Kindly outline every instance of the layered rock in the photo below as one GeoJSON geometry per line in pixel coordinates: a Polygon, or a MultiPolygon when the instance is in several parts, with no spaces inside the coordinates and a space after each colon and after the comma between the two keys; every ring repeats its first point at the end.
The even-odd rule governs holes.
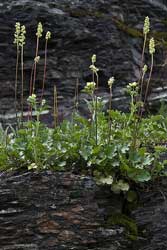
{"type": "Polygon", "coordinates": [[[167,199],[166,201],[167,193],[167,183],[166,179],[162,179],[164,180],[159,181],[159,183],[154,183],[143,192],[140,192],[140,203],[137,209],[132,212],[132,214],[137,223],[138,227],[138,229],[140,232],[140,237],[138,241],[135,245],[136,249],[145,250],[162,250],[166,248],[167,242],[166,232],[167,228],[167,199]]]}
{"type": "Polygon", "coordinates": [[[12,249],[29,250],[41,250],[45,249],[52,250],[92,250],[162,250],[166,249],[167,241],[167,205],[166,201],[167,189],[167,183],[165,179],[138,190],[139,200],[135,207],[131,210],[131,214],[127,215],[128,210],[122,195],[115,195],[107,188],[101,188],[96,186],[92,178],[90,177],[76,175],[69,172],[54,172],[50,171],[36,172],[22,172],[1,173],[0,180],[0,241],[2,250],[12,249]],[[121,213],[126,211],[126,215],[121,213]]]}
{"type": "MultiPolygon", "coordinates": [[[[149,96],[150,105],[154,107],[162,97],[166,99],[166,68],[165,59],[167,34],[166,29],[167,4],[166,1],[150,0],[149,1],[143,0],[139,1],[135,0],[128,1],[124,0],[101,0],[93,1],[82,0],[43,1],[19,0],[21,1],[10,0],[4,1],[0,0],[0,19],[1,23],[0,30],[0,69],[0,85],[1,89],[0,96],[0,119],[5,121],[14,114],[14,88],[16,52],[13,43],[14,26],[16,21],[19,21],[27,26],[27,39],[25,51],[25,102],[28,95],[29,84],[32,64],[35,53],[36,40],[35,36],[37,23],[40,21],[43,23],[45,31],[50,30],[52,33],[52,38],[48,46],[48,67],[45,93],[45,97],[51,106],[53,102],[53,86],[57,84],[60,117],[68,116],[72,109],[76,83],[79,78],[79,91],[83,88],[86,82],[91,80],[91,72],[89,71],[90,59],[93,53],[97,54],[97,64],[100,69],[99,73],[100,83],[99,94],[107,98],[108,94],[107,85],[107,81],[110,76],[115,76],[116,82],[113,91],[113,107],[116,108],[127,110],[128,98],[124,90],[127,83],[136,80],[139,75],[139,70],[142,47],[142,27],[145,16],[149,16],[151,20],[152,35],[156,37],[157,51],[153,76],[149,96]]],[[[40,43],[40,49],[39,54],[41,58],[37,71],[36,92],[38,96],[41,92],[44,57],[44,38],[40,43]]],[[[85,111],[85,105],[81,102],[81,109],[84,114],[85,111]]],[[[149,56],[146,52],[146,60],[149,64],[149,56]]],[[[19,87],[18,99],[20,105],[20,89],[19,87]]]]}
{"type": "Polygon", "coordinates": [[[68,173],[56,173],[49,171],[39,173],[18,173],[2,174],[0,178],[0,235],[1,249],[5,250],[9,249],[34,250],[38,249],[41,250],[45,249],[52,250],[71,250],[69,249],[84,250],[92,249],[101,250],[122,250],[131,243],[124,236],[125,229],[120,226],[105,227],[105,217],[108,210],[114,210],[120,212],[122,204],[113,197],[111,200],[111,194],[104,192],[100,194],[93,180],[89,177],[83,177],[68,173]]]}

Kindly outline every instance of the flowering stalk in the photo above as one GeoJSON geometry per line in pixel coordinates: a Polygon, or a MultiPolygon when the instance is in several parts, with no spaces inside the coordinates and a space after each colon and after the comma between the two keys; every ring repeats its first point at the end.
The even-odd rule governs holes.
{"type": "Polygon", "coordinates": [[[47,31],[45,38],[45,57],[44,68],[43,81],[42,86],[41,101],[41,103],[43,98],[44,92],[45,83],[46,75],[46,71],[47,57],[47,49],[48,41],[51,37],[51,32],[49,31],[47,31]]]}
{"type": "Polygon", "coordinates": [[[141,70],[139,82],[140,86],[140,88],[139,101],[143,100],[142,99],[143,83],[144,83],[143,79],[144,81],[142,69],[143,69],[144,56],[146,45],[147,40],[147,36],[150,31],[150,21],[148,15],[145,19],[143,29],[144,41],[142,53],[141,62],[141,68],[140,66],[141,70]]]}
{"type": "Polygon", "coordinates": [[[149,52],[151,56],[151,64],[149,76],[147,83],[146,88],[145,94],[144,101],[143,105],[145,105],[147,97],[149,87],[151,79],[153,69],[154,61],[155,45],[154,38],[151,38],[149,44],[149,52]]]}
{"type": "Polygon", "coordinates": [[[14,42],[12,43],[16,44],[17,55],[16,62],[15,77],[15,95],[14,99],[15,99],[14,103],[15,107],[16,121],[18,124],[17,104],[17,97],[18,81],[18,73],[19,57],[19,47],[20,31],[21,33],[20,27],[20,23],[18,22],[16,22],[15,27],[14,42]]]}
{"type": "Polygon", "coordinates": [[[141,102],[142,98],[143,87],[144,79],[145,75],[148,70],[148,66],[145,64],[142,70],[141,86],[140,93],[140,98],[139,102],[140,100],[140,105],[138,111],[138,115],[140,121],[142,114],[143,103],[141,102]]]}
{"type": "MultiPolygon", "coordinates": [[[[109,112],[111,109],[112,95],[112,87],[115,80],[114,77],[111,77],[108,81],[109,91],[110,89],[109,100],[109,112]]],[[[108,143],[110,142],[111,132],[111,118],[109,113],[109,119],[108,117],[109,122],[108,120],[109,124],[109,130],[108,143]]]]}
{"type": "MultiPolygon", "coordinates": [[[[32,94],[32,85],[33,79],[34,65],[36,63],[33,63],[31,71],[30,81],[29,88],[29,96],[33,95],[32,94]]],[[[28,120],[30,120],[30,117],[32,121],[32,109],[30,105],[28,107],[28,120]],[[31,116],[30,114],[31,112],[31,116]]]]}
{"type": "Polygon", "coordinates": [[[129,119],[127,123],[127,125],[128,127],[136,111],[136,107],[137,109],[134,99],[134,97],[138,95],[138,83],[136,82],[131,82],[133,83],[129,83],[127,87],[127,92],[130,94],[131,98],[130,110],[130,114],[129,119]]]}
{"type": "MultiPolygon", "coordinates": [[[[30,97],[33,93],[34,95],[34,89],[35,91],[34,87],[36,86],[33,86],[33,77],[35,65],[39,62],[40,58],[40,56],[36,56],[38,57],[35,57],[31,72],[30,82],[29,91],[29,95],[30,97]]],[[[28,121],[30,117],[32,121],[32,109],[31,105],[29,105],[28,110],[28,121]]]]}
{"type": "Polygon", "coordinates": [[[132,137],[132,141],[131,148],[132,146],[132,151],[135,150],[136,150],[136,145],[138,134],[138,126],[139,124],[137,119],[136,118],[135,114],[137,109],[137,105],[134,100],[134,96],[135,98],[138,94],[139,89],[138,84],[137,82],[131,82],[133,83],[129,83],[127,87],[127,90],[131,97],[130,112],[129,118],[127,123],[127,127],[129,126],[132,120],[133,120],[133,124],[132,137]]]}
{"type": "Polygon", "coordinates": [[[87,82],[86,87],[85,85],[84,92],[85,92],[90,95],[92,100],[92,104],[90,109],[91,115],[91,119],[93,130],[95,129],[95,133],[96,143],[97,145],[97,119],[96,114],[97,110],[97,106],[94,94],[96,87],[96,83],[94,82],[87,82]]]}
{"type": "Polygon", "coordinates": [[[142,54],[141,65],[143,68],[144,54],[146,45],[147,37],[148,34],[150,30],[150,21],[148,16],[145,18],[143,30],[144,37],[144,41],[142,54]]]}
{"type": "Polygon", "coordinates": [[[21,48],[21,83],[22,81],[21,86],[21,120],[23,123],[23,112],[24,106],[23,108],[24,104],[24,52],[25,38],[26,30],[24,25],[22,26],[21,27],[20,42],[20,44],[19,44],[21,48]]]}
{"type": "Polygon", "coordinates": [[[142,69],[142,73],[141,82],[140,97],[140,100],[142,100],[142,96],[143,88],[144,78],[146,73],[148,69],[148,66],[145,64],[142,69]]]}
{"type": "MultiPolygon", "coordinates": [[[[94,83],[95,81],[95,75],[96,77],[96,89],[98,89],[99,82],[98,73],[99,69],[95,66],[96,60],[96,55],[94,54],[91,59],[92,63],[89,68],[90,68],[90,69],[92,72],[92,79],[94,83]]],[[[97,96],[95,95],[96,96],[92,98],[95,99],[94,102],[95,105],[94,105],[95,121],[95,127],[96,143],[97,146],[97,131],[98,127],[97,114],[97,96]]],[[[94,93],[93,94],[94,96],[94,93]]]]}
{"type": "Polygon", "coordinates": [[[37,62],[36,58],[38,58],[39,44],[39,39],[42,37],[43,29],[41,22],[39,22],[38,25],[36,35],[37,36],[36,49],[35,57],[34,61],[35,61],[34,65],[33,80],[32,93],[36,92],[35,91],[35,86],[36,74],[37,62]]]}
{"type": "Polygon", "coordinates": [[[90,69],[92,72],[92,81],[95,82],[95,74],[96,76],[96,89],[98,89],[98,84],[99,80],[98,77],[98,73],[99,69],[95,66],[96,60],[96,55],[94,54],[91,59],[92,63],[89,68],[90,68],[90,69]]]}

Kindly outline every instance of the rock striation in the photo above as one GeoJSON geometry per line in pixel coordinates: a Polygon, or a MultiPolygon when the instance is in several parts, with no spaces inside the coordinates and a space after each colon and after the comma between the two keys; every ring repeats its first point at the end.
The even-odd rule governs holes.
{"type": "MultiPolygon", "coordinates": [[[[25,53],[25,104],[27,99],[32,64],[35,54],[36,39],[35,37],[37,22],[42,21],[45,31],[50,30],[52,33],[52,38],[48,46],[47,76],[45,93],[45,97],[52,107],[53,101],[53,86],[57,84],[60,117],[68,117],[71,112],[73,106],[75,89],[77,79],[79,79],[79,85],[80,99],[84,98],[80,91],[84,86],[86,82],[91,80],[91,72],[89,71],[90,59],[93,53],[97,54],[97,64],[100,70],[99,72],[100,82],[99,94],[107,98],[108,96],[107,83],[108,77],[115,76],[116,82],[113,91],[113,107],[125,110],[127,110],[129,99],[125,92],[125,87],[128,82],[135,81],[139,75],[140,62],[142,47],[142,27],[144,18],[148,15],[151,20],[152,35],[156,37],[156,46],[157,53],[155,59],[154,73],[149,94],[149,104],[155,110],[160,99],[166,98],[167,94],[166,65],[165,61],[167,49],[166,45],[167,35],[166,29],[167,23],[167,2],[162,0],[133,0],[129,1],[125,0],[120,1],[118,0],[61,0],[47,1],[43,0],[39,1],[25,0],[8,0],[4,1],[0,0],[0,69],[0,120],[5,122],[14,116],[14,90],[15,68],[16,52],[13,42],[14,25],[17,20],[27,26],[27,37],[25,53]]],[[[41,58],[37,71],[36,91],[37,95],[41,94],[44,57],[44,39],[41,38],[39,54],[41,58]]],[[[80,109],[85,114],[85,104],[81,100],[80,109]]],[[[20,103],[20,87],[18,93],[18,106],[20,103]]],[[[145,58],[149,65],[149,56],[147,52],[145,58]]]]}
{"type": "Polygon", "coordinates": [[[126,220],[133,220],[136,224],[138,233],[135,236],[132,229],[130,235],[136,237],[130,238],[127,229],[127,223],[121,224],[122,211],[125,213],[125,202],[122,195],[115,195],[106,187],[97,187],[91,176],[82,176],[74,174],[70,172],[55,172],[51,171],[33,172],[22,172],[1,173],[0,180],[0,249],[5,250],[73,250],[154,250],[162,250],[166,249],[167,241],[167,204],[166,200],[167,192],[167,183],[165,179],[147,186],[147,188],[138,189],[139,201],[137,205],[131,211],[126,220]],[[118,214],[121,222],[108,223],[112,216],[113,222],[118,214]]]}
{"type": "Polygon", "coordinates": [[[104,192],[99,192],[92,178],[79,176],[69,173],[45,171],[46,172],[34,172],[2,174],[0,178],[0,242],[1,244],[0,249],[5,250],[9,249],[32,250],[68,250],[72,249],[81,250],[95,249],[98,250],[120,250],[127,249],[123,246],[130,244],[124,235],[124,228],[120,226],[105,227],[105,218],[107,210],[115,209],[120,212],[121,206],[121,202],[116,200],[115,198],[111,199],[111,194],[104,192]]]}
{"type": "Polygon", "coordinates": [[[162,250],[166,248],[167,242],[166,232],[167,228],[167,183],[166,178],[165,178],[158,183],[154,183],[148,188],[147,186],[147,191],[145,190],[144,192],[140,192],[140,203],[137,209],[132,212],[132,217],[136,220],[140,234],[140,237],[138,241],[135,245],[136,249],[145,250],[162,250]]]}

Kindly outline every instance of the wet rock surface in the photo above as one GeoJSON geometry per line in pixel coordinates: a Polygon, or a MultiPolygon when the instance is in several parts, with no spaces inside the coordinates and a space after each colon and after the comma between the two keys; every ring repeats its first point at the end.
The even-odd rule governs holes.
{"type": "MultiPolygon", "coordinates": [[[[144,17],[148,15],[151,20],[151,27],[154,32],[150,35],[157,37],[157,54],[155,60],[155,64],[153,77],[149,94],[149,104],[154,108],[162,97],[166,98],[167,94],[166,67],[165,61],[166,55],[166,45],[167,35],[166,28],[167,5],[166,1],[158,0],[141,1],[133,0],[129,1],[125,0],[90,0],[72,0],[39,1],[23,0],[17,1],[13,0],[1,1],[0,2],[0,20],[1,24],[0,29],[0,80],[0,120],[5,122],[14,115],[14,88],[16,52],[13,43],[14,26],[16,21],[19,21],[27,26],[27,39],[25,53],[25,104],[27,99],[31,71],[33,59],[35,56],[35,36],[37,23],[41,21],[45,27],[45,31],[50,30],[52,33],[52,38],[48,46],[48,67],[45,93],[45,97],[52,107],[53,101],[53,87],[56,83],[58,90],[59,113],[60,119],[68,117],[71,112],[74,101],[75,88],[77,79],[79,79],[79,83],[80,101],[84,98],[80,91],[84,86],[86,82],[91,80],[91,72],[89,71],[90,59],[93,53],[97,54],[100,82],[99,94],[108,98],[107,82],[108,78],[114,75],[117,80],[113,89],[113,107],[125,110],[127,110],[129,100],[124,90],[126,84],[137,79],[139,75],[139,70],[142,46],[142,40],[141,36],[144,17]]],[[[39,54],[41,57],[37,72],[36,90],[37,96],[41,94],[44,57],[44,38],[40,43],[40,49],[39,54]]],[[[80,107],[83,114],[86,113],[85,103],[81,102],[80,107]]],[[[18,94],[18,105],[20,105],[20,88],[18,94]]],[[[146,61],[149,62],[149,56],[146,52],[146,61]]],[[[52,120],[51,111],[50,116],[45,118],[52,120]]]]}

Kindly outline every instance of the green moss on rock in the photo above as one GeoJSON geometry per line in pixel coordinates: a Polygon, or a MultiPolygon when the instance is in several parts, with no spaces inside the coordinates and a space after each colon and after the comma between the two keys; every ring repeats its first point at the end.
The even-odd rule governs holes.
{"type": "Polygon", "coordinates": [[[125,227],[127,232],[127,237],[132,240],[137,240],[138,233],[138,229],[135,221],[131,218],[124,214],[116,213],[118,214],[113,214],[108,218],[107,222],[107,226],[120,225],[125,227]]]}
{"type": "Polygon", "coordinates": [[[142,34],[141,30],[134,28],[130,27],[123,22],[117,19],[114,19],[116,26],[121,30],[134,37],[143,37],[143,32],[142,34]]]}
{"type": "MultiPolygon", "coordinates": [[[[112,19],[115,23],[118,28],[129,35],[135,38],[143,38],[143,31],[136,28],[131,27],[130,28],[127,24],[120,20],[113,18],[115,19],[112,19]]],[[[167,47],[167,32],[155,31],[151,31],[153,32],[150,32],[148,39],[150,39],[150,37],[154,37],[156,44],[156,46],[162,46],[167,47]]]]}

